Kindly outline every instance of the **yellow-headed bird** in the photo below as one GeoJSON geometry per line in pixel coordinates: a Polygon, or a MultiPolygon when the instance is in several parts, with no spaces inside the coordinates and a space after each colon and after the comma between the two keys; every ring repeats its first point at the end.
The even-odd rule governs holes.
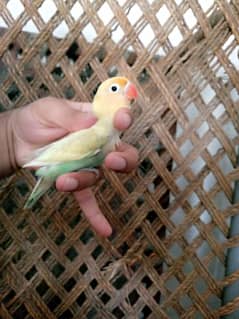
{"type": "Polygon", "coordinates": [[[136,99],[137,95],[136,87],[125,77],[114,77],[106,80],[100,85],[94,98],[92,107],[93,113],[98,119],[96,123],[89,128],[74,132],[36,151],[36,157],[22,167],[39,167],[35,174],[39,179],[25,205],[24,208],[31,208],[42,195],[46,192],[59,176],[69,172],[90,169],[100,166],[103,162],[106,155],[113,150],[120,141],[120,132],[115,129],[113,125],[113,119],[116,112],[123,107],[130,107],[132,100],[136,99]]]}

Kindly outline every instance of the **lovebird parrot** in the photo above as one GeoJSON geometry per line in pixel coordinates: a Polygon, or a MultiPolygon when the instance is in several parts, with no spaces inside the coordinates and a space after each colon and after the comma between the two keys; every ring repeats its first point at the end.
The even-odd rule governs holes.
{"type": "Polygon", "coordinates": [[[113,119],[116,112],[122,107],[130,107],[132,102],[137,98],[137,91],[135,86],[126,77],[112,77],[103,82],[98,89],[93,100],[92,109],[93,113],[97,118],[97,122],[89,128],[71,133],[64,137],[37,150],[34,158],[22,167],[38,167],[35,175],[39,178],[30,196],[25,204],[24,209],[31,208],[40,198],[54,183],[59,176],[73,171],[87,170],[91,170],[99,166],[103,163],[105,156],[114,149],[120,142],[120,132],[115,129],[113,125],[113,119]]]}

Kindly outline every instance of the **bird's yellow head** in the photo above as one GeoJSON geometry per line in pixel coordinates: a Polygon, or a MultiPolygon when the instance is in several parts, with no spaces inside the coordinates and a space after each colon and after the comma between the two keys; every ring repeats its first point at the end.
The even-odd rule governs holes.
{"type": "Polygon", "coordinates": [[[137,99],[137,92],[136,88],[127,78],[123,77],[113,77],[106,80],[100,85],[94,98],[93,105],[93,112],[99,119],[103,117],[110,117],[114,115],[120,108],[125,107],[130,107],[133,100],[137,99]]]}

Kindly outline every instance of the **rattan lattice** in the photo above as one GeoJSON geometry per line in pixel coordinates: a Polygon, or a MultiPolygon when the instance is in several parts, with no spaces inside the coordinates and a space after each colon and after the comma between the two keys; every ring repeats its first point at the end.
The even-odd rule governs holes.
{"type": "Polygon", "coordinates": [[[156,0],[102,1],[48,0],[12,0],[0,2],[1,40],[0,44],[1,74],[0,107],[1,111],[24,105],[44,96],[49,95],[82,101],[90,101],[99,83],[108,77],[118,74],[125,75],[137,85],[139,96],[134,112],[134,124],[124,135],[124,140],[139,148],[140,166],[132,174],[120,174],[104,171],[104,176],[94,189],[101,208],[115,230],[110,239],[103,239],[94,234],[72,196],[53,191],[43,197],[34,211],[24,211],[22,207],[35,182],[34,174],[23,169],[2,183],[0,197],[0,290],[1,318],[118,318],[218,318],[238,309],[239,297],[224,306],[222,302],[223,287],[239,279],[239,271],[225,278],[225,256],[228,248],[238,245],[238,238],[228,239],[230,218],[238,213],[239,205],[232,203],[234,183],[239,175],[236,165],[236,147],[238,143],[238,128],[239,84],[238,77],[239,5],[237,1],[156,0]],[[18,15],[11,12],[13,6],[19,7],[18,15]],[[42,14],[48,4],[48,15],[42,14]],[[59,30],[65,34],[59,38],[59,30]],[[34,32],[27,32],[30,26],[34,32]]]}

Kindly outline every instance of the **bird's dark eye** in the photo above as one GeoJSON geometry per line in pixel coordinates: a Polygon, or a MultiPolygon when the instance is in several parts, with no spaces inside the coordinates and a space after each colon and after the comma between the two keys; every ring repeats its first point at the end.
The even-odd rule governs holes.
{"type": "Polygon", "coordinates": [[[112,84],[110,87],[110,91],[114,93],[118,92],[120,88],[118,84],[112,84]]]}

